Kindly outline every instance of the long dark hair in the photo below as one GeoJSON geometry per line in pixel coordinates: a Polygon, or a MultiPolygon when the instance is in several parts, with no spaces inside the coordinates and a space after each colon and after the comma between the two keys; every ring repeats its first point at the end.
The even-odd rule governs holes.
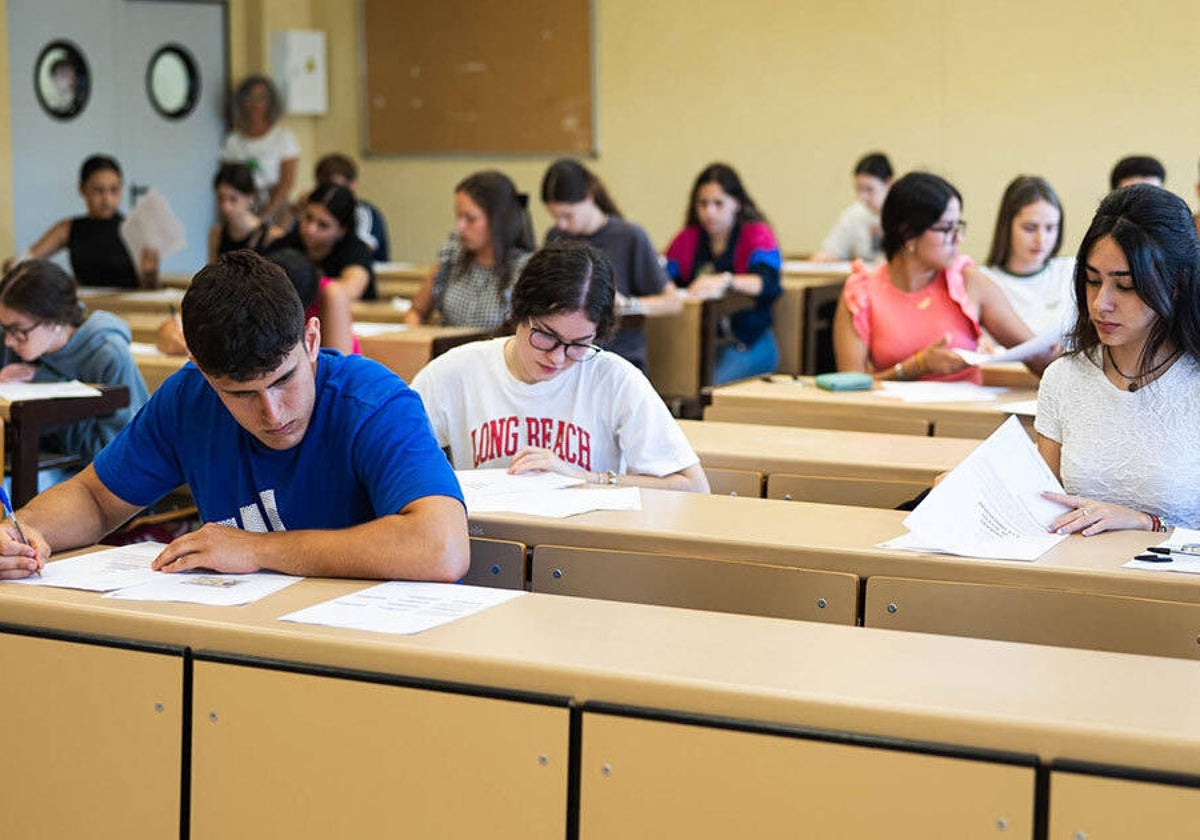
{"type": "MultiPolygon", "coordinates": [[[[487,216],[491,237],[495,270],[500,282],[497,289],[498,297],[503,300],[507,291],[516,279],[511,260],[514,250],[533,251],[535,246],[528,206],[528,195],[520,193],[510,178],[497,170],[486,170],[469,175],[457,184],[454,191],[466,194],[487,216]]],[[[463,266],[474,258],[464,249],[462,258],[463,266]]]]}
{"type": "Polygon", "coordinates": [[[330,214],[345,231],[347,235],[354,235],[356,227],[355,216],[357,201],[352,191],[346,187],[337,185],[324,185],[316,188],[307,196],[306,203],[310,205],[320,205],[326,208],[330,214]]]}
{"type": "Polygon", "coordinates": [[[1068,340],[1076,353],[1083,352],[1092,357],[1101,342],[1089,313],[1086,291],[1088,258],[1097,242],[1108,236],[1121,248],[1129,265],[1132,285],[1140,300],[1158,315],[1150,328],[1139,359],[1138,377],[1149,375],[1161,349],[1168,343],[1200,362],[1200,242],[1190,210],[1182,199],[1167,190],[1148,184],[1134,184],[1110,193],[1102,202],[1080,245],[1075,273],[1077,320],[1068,340]]]}
{"type": "Polygon", "coordinates": [[[685,216],[685,226],[699,225],[696,203],[698,192],[705,184],[717,183],[725,193],[738,202],[739,206],[737,217],[738,223],[767,221],[743,185],[736,171],[729,165],[722,163],[712,163],[705,167],[696,178],[691,191],[685,216]]]}
{"type": "Polygon", "coordinates": [[[600,344],[611,335],[616,323],[614,308],[615,289],[612,266],[603,252],[579,240],[564,239],[549,243],[530,258],[513,288],[510,329],[529,319],[549,315],[581,312],[597,327],[594,343],[600,344]]]}
{"type": "Polygon", "coordinates": [[[599,209],[607,215],[619,218],[623,215],[599,178],[575,159],[561,158],[552,163],[544,175],[541,185],[541,200],[545,203],[561,203],[574,204],[585,200],[590,196],[599,209]]]}
{"type": "Polygon", "coordinates": [[[1061,247],[1063,235],[1063,216],[1061,202],[1050,184],[1042,177],[1021,175],[1014,179],[1007,187],[1002,197],[990,248],[985,265],[1004,268],[1011,255],[1013,221],[1023,208],[1040,201],[1048,202],[1058,211],[1060,220],[1056,240],[1048,256],[1047,261],[1057,255],[1061,247]]]}
{"type": "Polygon", "coordinates": [[[889,190],[881,211],[881,222],[885,255],[889,260],[901,251],[908,241],[922,234],[938,221],[946,209],[951,198],[958,199],[961,206],[962,200],[957,189],[945,179],[928,172],[911,172],[898,179],[889,190]]]}

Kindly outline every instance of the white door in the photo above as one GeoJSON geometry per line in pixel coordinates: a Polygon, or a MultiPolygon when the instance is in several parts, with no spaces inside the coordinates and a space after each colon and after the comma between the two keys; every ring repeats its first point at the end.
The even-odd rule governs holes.
{"type": "Polygon", "coordinates": [[[128,213],[132,188],[151,186],[164,195],[184,225],[188,248],[164,260],[163,272],[192,273],[205,263],[207,231],[215,216],[211,186],[225,129],[224,104],[227,87],[224,2],[173,2],[169,0],[8,0],[8,20],[15,242],[19,250],[26,248],[56,220],[85,212],[77,187],[79,165],[89,154],[106,153],[116,157],[124,171],[126,191],[121,210],[128,213]],[[88,98],[81,112],[73,119],[57,119],[42,108],[35,91],[37,59],[49,42],[66,40],[80,51],[88,65],[88,98]],[[171,120],[154,110],[147,88],[147,72],[152,56],[171,44],[194,63],[198,82],[194,107],[183,117],[171,120]]]}

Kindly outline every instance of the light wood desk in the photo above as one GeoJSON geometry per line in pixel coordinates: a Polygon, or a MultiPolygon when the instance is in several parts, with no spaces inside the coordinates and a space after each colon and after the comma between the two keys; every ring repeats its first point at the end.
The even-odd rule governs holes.
{"type": "Polygon", "coordinates": [[[379,361],[408,382],[432,359],[456,346],[489,337],[490,333],[473,328],[430,326],[418,326],[396,331],[361,337],[360,342],[362,355],[379,361]]]}
{"type": "MultiPolygon", "coordinates": [[[[997,407],[1004,403],[1037,399],[1035,391],[1011,390],[994,401],[953,403],[907,403],[898,398],[884,396],[877,391],[830,392],[816,387],[811,379],[777,376],[743,381],[713,388],[712,403],[705,411],[705,419],[821,428],[981,439],[986,437],[1007,419],[1008,415],[997,407]]],[[[1023,418],[1027,428],[1031,428],[1030,418],[1023,418]]]]}
{"type": "Polygon", "coordinates": [[[181,368],[189,359],[185,356],[175,356],[162,353],[150,345],[142,345],[133,347],[132,354],[150,393],[154,392],[171,375],[181,368]]]}
{"type": "Polygon", "coordinates": [[[1193,662],[848,627],[532,594],[418,636],[395,636],[278,622],[280,615],[364,587],[362,582],[309,579],[244,608],[115,601],[92,593],[0,584],[4,695],[39,712],[21,725],[0,728],[0,749],[17,772],[0,789],[0,833],[4,836],[174,836],[185,803],[192,837],[382,835],[401,825],[412,836],[588,837],[794,835],[799,824],[812,836],[964,837],[1031,836],[1036,812],[1097,833],[1124,815],[1114,811],[1110,780],[1082,771],[1081,761],[1102,764],[1129,792],[1168,810],[1149,818],[1191,827],[1200,817],[1195,771],[1200,765],[1200,674],[1193,662]],[[133,809],[118,791],[147,790],[148,801],[133,809]],[[1034,782],[1038,768],[1050,769],[1049,791],[1034,782]],[[581,751],[577,777],[567,773],[571,751],[581,751]]]}
{"type": "Polygon", "coordinates": [[[784,260],[781,279],[783,290],[781,298],[775,303],[773,315],[779,351],[778,372],[788,374],[800,374],[805,372],[806,355],[807,319],[810,292],[815,289],[839,288],[850,273],[850,264],[846,262],[824,263],[796,260],[784,260]]]}
{"type": "Polygon", "coordinates": [[[6,448],[9,454],[13,506],[20,508],[37,494],[39,467],[79,465],[79,458],[74,455],[60,454],[48,461],[43,461],[39,439],[48,428],[89,417],[111,414],[129,405],[130,400],[129,389],[125,386],[111,386],[97,385],[101,395],[83,397],[22,400],[17,402],[0,401],[0,418],[3,422],[2,428],[8,438],[6,447],[0,449],[0,460],[6,448]]]}
{"type": "Polygon", "coordinates": [[[658,393],[668,399],[680,400],[696,411],[700,406],[702,392],[711,386],[719,339],[719,326],[722,319],[752,306],[754,298],[737,293],[710,300],[682,297],[683,311],[675,315],[645,318],[644,325],[647,342],[647,360],[650,380],[658,393]]]}
{"type": "Polygon", "coordinates": [[[185,292],[182,288],[169,287],[153,290],[135,290],[111,289],[96,287],[79,287],[79,297],[92,311],[105,310],[122,317],[129,313],[146,313],[164,318],[168,317],[172,311],[178,311],[185,292]]]}
{"type": "Polygon", "coordinates": [[[433,265],[423,265],[407,262],[379,262],[374,265],[378,295],[383,299],[395,297],[410,299],[414,297],[430,274],[437,267],[433,265]]]}
{"type": "Polygon", "coordinates": [[[1200,659],[1200,577],[1125,569],[1120,566],[1162,537],[1145,532],[1113,532],[1091,537],[1072,536],[1035,562],[997,561],[876,548],[877,544],[904,534],[902,511],[696,494],[643,489],[641,511],[598,511],[558,520],[512,514],[477,514],[470,517],[472,536],[518,541],[535,549],[532,579],[535,591],[585,593],[575,579],[586,581],[604,568],[603,552],[618,551],[655,558],[673,557],[673,563],[628,564],[621,578],[623,597],[638,601],[640,592],[666,592],[694,585],[702,592],[711,564],[744,563],[747,576],[760,576],[762,566],[849,573],[866,580],[862,619],[870,626],[1200,659]],[[537,552],[544,546],[563,546],[596,552],[593,558],[578,552],[572,559],[579,571],[562,566],[538,569],[537,552]]]}
{"type": "Polygon", "coordinates": [[[714,494],[735,491],[737,495],[763,495],[746,491],[757,481],[765,481],[767,498],[892,508],[930,486],[935,476],[954,467],[979,444],[977,440],[937,438],[710,421],[679,420],[680,425],[709,476],[714,494]]]}

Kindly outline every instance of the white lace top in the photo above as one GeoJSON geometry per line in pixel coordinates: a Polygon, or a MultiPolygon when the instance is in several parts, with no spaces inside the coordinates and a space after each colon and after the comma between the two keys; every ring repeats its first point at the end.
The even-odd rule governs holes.
{"type": "Polygon", "coordinates": [[[1061,480],[1067,491],[1154,514],[1171,524],[1200,529],[1200,366],[1189,356],[1180,357],[1161,377],[1134,392],[1119,389],[1104,375],[1098,354],[1091,358],[1082,354],[1060,357],[1046,371],[1040,384],[1035,427],[1038,433],[1061,444],[1061,480]]]}

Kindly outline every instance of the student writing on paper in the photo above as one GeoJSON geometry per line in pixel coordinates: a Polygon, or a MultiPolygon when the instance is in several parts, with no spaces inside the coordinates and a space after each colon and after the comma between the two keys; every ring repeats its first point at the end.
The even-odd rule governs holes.
{"type": "Polygon", "coordinates": [[[1047,495],[1070,509],[1051,525],[1065,533],[1093,534],[1116,529],[1167,530],[1171,525],[1200,528],[1200,246],[1188,206],[1174,194],[1155,186],[1137,184],[1106,196],[1081,243],[1075,278],[1078,317],[1069,341],[1075,350],[1049,366],[1040,385],[1036,421],[1039,451],[1069,493],[1047,495]]]}
{"type": "MultiPolygon", "coordinates": [[[[564,158],[556,161],[546,170],[541,186],[541,198],[556,225],[545,236],[546,244],[563,239],[575,239],[592,245],[604,252],[612,264],[617,306],[622,314],[666,315],[681,312],[682,304],[658,260],[658,256],[645,231],[639,226],[625,219],[605,186],[597,176],[576,160],[564,158]]],[[[641,323],[621,325],[604,346],[621,356],[643,371],[647,371],[647,345],[641,323]]]]}
{"type": "MultiPolygon", "coordinates": [[[[964,230],[961,195],[953,185],[936,175],[916,171],[899,179],[890,189],[881,213],[886,261],[872,270],[856,273],[847,279],[834,320],[834,348],[839,371],[871,372],[877,379],[908,380],[925,379],[983,381],[979,369],[969,366],[952,348],[976,350],[983,329],[1007,347],[1035,337],[1013,309],[1002,291],[958,249],[964,230]]],[[[1049,358],[1037,357],[1025,362],[1037,374],[1049,358]]]]}
{"type": "Polygon", "coordinates": [[[286,234],[273,242],[271,248],[293,248],[304,252],[320,269],[323,275],[339,283],[351,300],[373,300],[377,297],[373,258],[369,248],[355,233],[356,200],[349,188],[331,185],[314,189],[305,200],[299,222],[286,234]]]}
{"type": "Polygon", "coordinates": [[[67,247],[73,274],[80,285],[154,288],[158,282],[159,255],[153,248],[145,248],[138,257],[136,266],[119,234],[123,217],[119,210],[122,188],[122,172],[116,160],[108,155],[93,155],[85,160],[80,169],[79,190],[87,209],[86,215],[64,219],[56,223],[23,254],[6,261],[5,270],[9,270],[21,259],[38,259],[50,257],[67,247]]]}
{"type": "Polygon", "coordinates": [[[221,165],[214,178],[213,183],[221,222],[210,229],[208,245],[208,258],[210,263],[221,254],[246,248],[263,253],[272,241],[282,235],[283,231],[258,216],[255,212],[257,192],[251,170],[243,163],[226,163],[221,165]]]}
{"type": "Polygon", "coordinates": [[[18,513],[31,547],[20,542],[13,527],[0,528],[0,574],[25,575],[42,565],[50,551],[89,545],[180,484],[188,483],[205,526],[170,543],[153,562],[155,568],[171,572],[201,567],[236,574],[266,569],[301,575],[455,581],[465,573],[469,560],[465,510],[457,480],[431,433],[419,397],[385,367],[367,359],[320,350],[320,327],[316,319],[305,319],[301,302],[282,269],[247,250],[225,255],[196,275],[181,304],[184,331],[193,361],[166,380],[129,425],[79,475],[39,495],[18,513]]]}
{"type": "Polygon", "coordinates": [[[778,363],[778,347],[772,327],[772,308],[782,293],[780,274],[781,256],[773,230],[747,191],[736,171],[726,164],[714,163],[703,169],[694,182],[685,213],[685,227],[673,239],[667,249],[668,271],[676,284],[699,298],[716,298],[734,292],[754,297],[753,307],[733,314],[720,328],[722,344],[717,351],[713,374],[713,385],[775,371],[778,363]]]}
{"type": "MultiPolygon", "coordinates": [[[[85,465],[118,434],[148,399],[147,388],[130,351],[131,331],[126,323],[111,313],[100,311],[89,313],[76,296],[76,283],[60,266],[42,259],[23,262],[5,276],[0,286],[0,323],[4,331],[4,345],[22,360],[0,369],[0,381],[65,382],[75,380],[94,385],[120,385],[129,388],[130,404],[112,414],[83,418],[50,432],[41,443],[49,451],[79,456],[85,465]]],[[[39,474],[39,486],[44,487],[71,474],[56,470],[39,474]]]]}
{"type": "Polygon", "coordinates": [[[535,247],[532,228],[527,208],[528,194],[519,193],[512,180],[498,170],[476,172],[459,182],[454,193],[455,228],[437,253],[437,265],[415,296],[404,320],[411,325],[427,323],[436,312],[442,325],[495,330],[508,320],[513,285],[535,247]]]}
{"type": "Polygon", "coordinates": [[[1016,312],[1035,334],[1069,330],[1074,321],[1074,302],[1073,283],[1075,260],[1071,257],[1056,257],[1062,245],[1062,208],[1057,194],[1045,179],[1034,176],[1019,176],[1008,185],[1003,195],[984,271],[1004,292],[1016,312]]]}
{"type": "Polygon", "coordinates": [[[598,348],[615,325],[613,267],[600,251],[583,243],[569,241],[549,244],[530,259],[512,292],[512,335],[460,346],[431,361],[413,380],[413,388],[421,394],[439,443],[448,449],[456,469],[509,467],[510,472],[551,471],[598,484],[638,486],[708,492],[708,483],[692,447],[643,374],[617,354],[598,348]]]}
{"type": "Polygon", "coordinates": [[[887,156],[878,151],[864,156],[856,163],[853,174],[856,202],[842,212],[833,228],[824,240],[820,249],[812,258],[816,263],[856,259],[875,261],[883,256],[880,214],[885,198],[894,178],[893,168],[887,156]]]}

